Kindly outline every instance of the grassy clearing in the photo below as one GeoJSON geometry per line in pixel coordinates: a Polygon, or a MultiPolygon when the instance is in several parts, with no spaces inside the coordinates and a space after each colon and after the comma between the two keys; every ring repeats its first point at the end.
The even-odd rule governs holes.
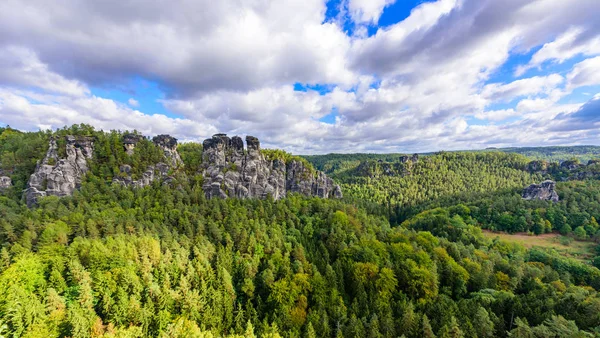
{"type": "Polygon", "coordinates": [[[483,234],[487,237],[493,239],[499,236],[500,240],[520,244],[527,248],[537,247],[552,248],[566,256],[583,261],[588,261],[594,257],[595,248],[599,244],[589,241],[576,241],[574,240],[569,243],[566,242],[562,235],[557,233],[553,233],[538,235],[532,235],[525,233],[519,233],[511,234],[499,232],[494,232],[487,230],[483,230],[483,234]]]}

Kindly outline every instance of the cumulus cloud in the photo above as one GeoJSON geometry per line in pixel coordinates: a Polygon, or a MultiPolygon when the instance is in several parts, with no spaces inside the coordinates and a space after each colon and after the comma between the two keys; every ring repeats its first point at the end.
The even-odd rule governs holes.
{"type": "Polygon", "coordinates": [[[326,0],[293,1],[179,0],[176,5],[166,0],[91,1],[63,0],[60,6],[44,0],[7,0],[0,2],[0,122],[24,129],[55,127],[81,122],[108,129],[137,129],[147,134],[170,133],[181,139],[202,139],[214,133],[254,134],[268,147],[281,147],[297,153],[376,151],[423,151],[522,145],[600,143],[589,127],[597,125],[592,116],[596,102],[563,103],[577,88],[600,85],[600,25],[596,17],[600,7],[598,0],[503,0],[440,0],[416,5],[407,18],[368,37],[365,30],[352,34],[344,32],[344,20],[357,27],[374,26],[393,0],[342,0],[344,18],[326,18],[326,0]],[[127,92],[124,102],[94,95],[91,89],[99,85],[118,86],[134,77],[156,82],[165,95],[159,99],[166,109],[180,118],[158,114],[147,115],[138,107],[145,107],[142,96],[127,92]],[[503,67],[510,69],[506,77],[493,77],[503,67]],[[552,70],[553,65],[561,64],[574,65],[565,70],[552,70]],[[335,119],[332,124],[319,121],[333,112],[335,119]],[[306,91],[293,90],[296,83],[308,85],[306,91]],[[512,64],[514,55],[520,55],[518,64],[512,64]]]}
{"type": "Polygon", "coordinates": [[[392,4],[397,0],[350,0],[348,5],[350,14],[353,20],[357,23],[377,23],[385,7],[392,4]]]}
{"type": "Polygon", "coordinates": [[[137,107],[139,106],[139,102],[133,98],[131,98],[128,100],[128,104],[132,107],[137,107]]]}
{"type": "Polygon", "coordinates": [[[600,84],[600,57],[597,57],[588,59],[576,64],[571,72],[567,75],[568,83],[568,88],[571,89],[578,87],[600,84]]]}
{"type": "Polygon", "coordinates": [[[154,135],[162,133],[170,133],[186,139],[198,139],[202,136],[218,131],[213,126],[187,119],[171,118],[161,114],[147,115],[111,100],[90,95],[76,97],[63,95],[56,95],[40,94],[35,92],[0,89],[0,121],[13,127],[24,130],[53,129],[80,123],[86,123],[105,130],[117,129],[124,130],[132,130],[136,129],[148,135],[154,135]]]}
{"type": "Polygon", "coordinates": [[[193,1],[183,0],[175,4],[169,0],[147,2],[142,0],[118,1],[89,1],[65,0],[59,5],[43,0],[26,1],[7,0],[0,2],[0,42],[5,45],[18,45],[32,50],[54,71],[90,83],[108,83],[130,76],[140,76],[159,80],[171,89],[169,93],[175,96],[185,96],[195,92],[226,89],[245,90],[264,86],[301,82],[352,83],[354,74],[345,67],[345,56],[350,40],[336,24],[323,22],[326,4],[321,0],[293,1],[265,1],[247,2],[235,0],[212,1],[208,0],[193,1]]]}

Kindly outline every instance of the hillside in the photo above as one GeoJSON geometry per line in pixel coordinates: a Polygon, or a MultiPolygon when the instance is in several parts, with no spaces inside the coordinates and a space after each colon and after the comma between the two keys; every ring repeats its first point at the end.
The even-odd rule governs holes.
{"type": "Polygon", "coordinates": [[[218,134],[204,142],[175,145],[176,139],[164,135],[149,139],[134,132],[101,132],[82,125],[53,132],[22,133],[5,129],[0,136],[2,174],[10,177],[13,185],[0,192],[0,319],[3,335],[19,337],[403,337],[508,337],[530,332],[537,337],[558,336],[564,332],[583,337],[600,328],[600,317],[593,315],[600,306],[600,259],[585,258],[571,259],[550,247],[526,246],[484,236],[481,227],[496,231],[544,233],[560,230],[592,247],[598,232],[600,181],[593,179],[558,182],[559,202],[525,200],[519,195],[523,187],[551,175],[529,172],[529,160],[522,155],[499,153],[442,153],[431,156],[336,158],[342,166],[326,168],[317,163],[313,169],[305,161],[275,149],[261,153],[257,140],[248,137],[246,148],[240,139],[218,134]],[[72,194],[54,195],[53,174],[37,190],[47,192],[28,207],[22,191],[42,164],[52,168],[86,168],[72,185],[59,185],[58,192],[73,188],[72,194]],[[324,175],[318,171],[325,168],[328,178],[340,182],[345,198],[319,198],[324,175]],[[256,177],[245,196],[232,195],[241,191],[246,177],[256,177]],[[301,182],[316,183],[317,193],[303,193],[301,182]],[[267,185],[286,195],[259,194],[267,185]]]}

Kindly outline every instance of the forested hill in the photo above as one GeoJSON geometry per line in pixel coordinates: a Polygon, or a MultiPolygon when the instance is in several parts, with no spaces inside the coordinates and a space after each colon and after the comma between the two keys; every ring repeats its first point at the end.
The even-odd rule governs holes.
{"type": "Polygon", "coordinates": [[[543,160],[550,162],[560,162],[574,159],[578,159],[582,162],[586,162],[600,157],[600,146],[550,146],[546,147],[527,147],[503,148],[497,149],[500,151],[522,154],[532,159],[543,160]]]}
{"type": "Polygon", "coordinates": [[[593,176],[557,183],[560,202],[521,199],[522,187],[552,175],[551,171],[533,172],[526,156],[502,153],[442,153],[432,156],[336,159],[339,165],[324,169],[348,191],[343,199],[302,193],[303,183],[330,184],[305,162],[278,150],[259,152],[258,140],[248,137],[245,149],[241,139],[218,134],[204,142],[175,145],[174,139],[163,135],[151,140],[134,133],[100,132],[81,124],[54,132],[23,133],[10,129],[0,129],[0,176],[9,175],[13,183],[0,191],[0,336],[13,337],[471,337],[587,337],[600,336],[600,257],[568,255],[546,248],[525,246],[487,237],[481,229],[539,234],[563,231],[565,239],[584,241],[600,240],[600,183],[593,176]],[[263,189],[237,189],[244,170],[269,174],[268,185],[275,190],[281,177],[291,178],[282,185],[296,189],[277,199],[263,189]],[[56,176],[42,174],[41,165],[80,173],[78,185],[53,186],[56,176]],[[40,194],[29,208],[21,194],[29,183],[41,192],[72,191],[72,195],[40,194]],[[246,198],[214,198],[230,192],[229,187],[246,198]],[[41,180],[30,182],[30,175],[38,170],[41,180]],[[238,165],[254,160],[252,168],[238,165]]]}
{"type": "Polygon", "coordinates": [[[415,206],[422,203],[466,193],[484,193],[507,189],[519,189],[541,180],[543,176],[526,171],[530,160],[521,155],[498,152],[442,152],[434,155],[417,157],[398,157],[390,155],[391,162],[386,162],[380,158],[363,160],[361,156],[354,158],[335,157],[330,161],[324,163],[316,161],[315,166],[323,170],[340,182],[346,196],[362,200],[367,200],[394,210],[399,207],[415,206]]]}

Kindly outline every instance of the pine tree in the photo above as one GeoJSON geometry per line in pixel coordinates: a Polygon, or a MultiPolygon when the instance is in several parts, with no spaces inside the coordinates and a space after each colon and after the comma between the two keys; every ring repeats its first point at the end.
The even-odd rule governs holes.
{"type": "Polygon", "coordinates": [[[423,315],[422,324],[422,337],[425,338],[436,338],[427,315],[423,315]]]}

